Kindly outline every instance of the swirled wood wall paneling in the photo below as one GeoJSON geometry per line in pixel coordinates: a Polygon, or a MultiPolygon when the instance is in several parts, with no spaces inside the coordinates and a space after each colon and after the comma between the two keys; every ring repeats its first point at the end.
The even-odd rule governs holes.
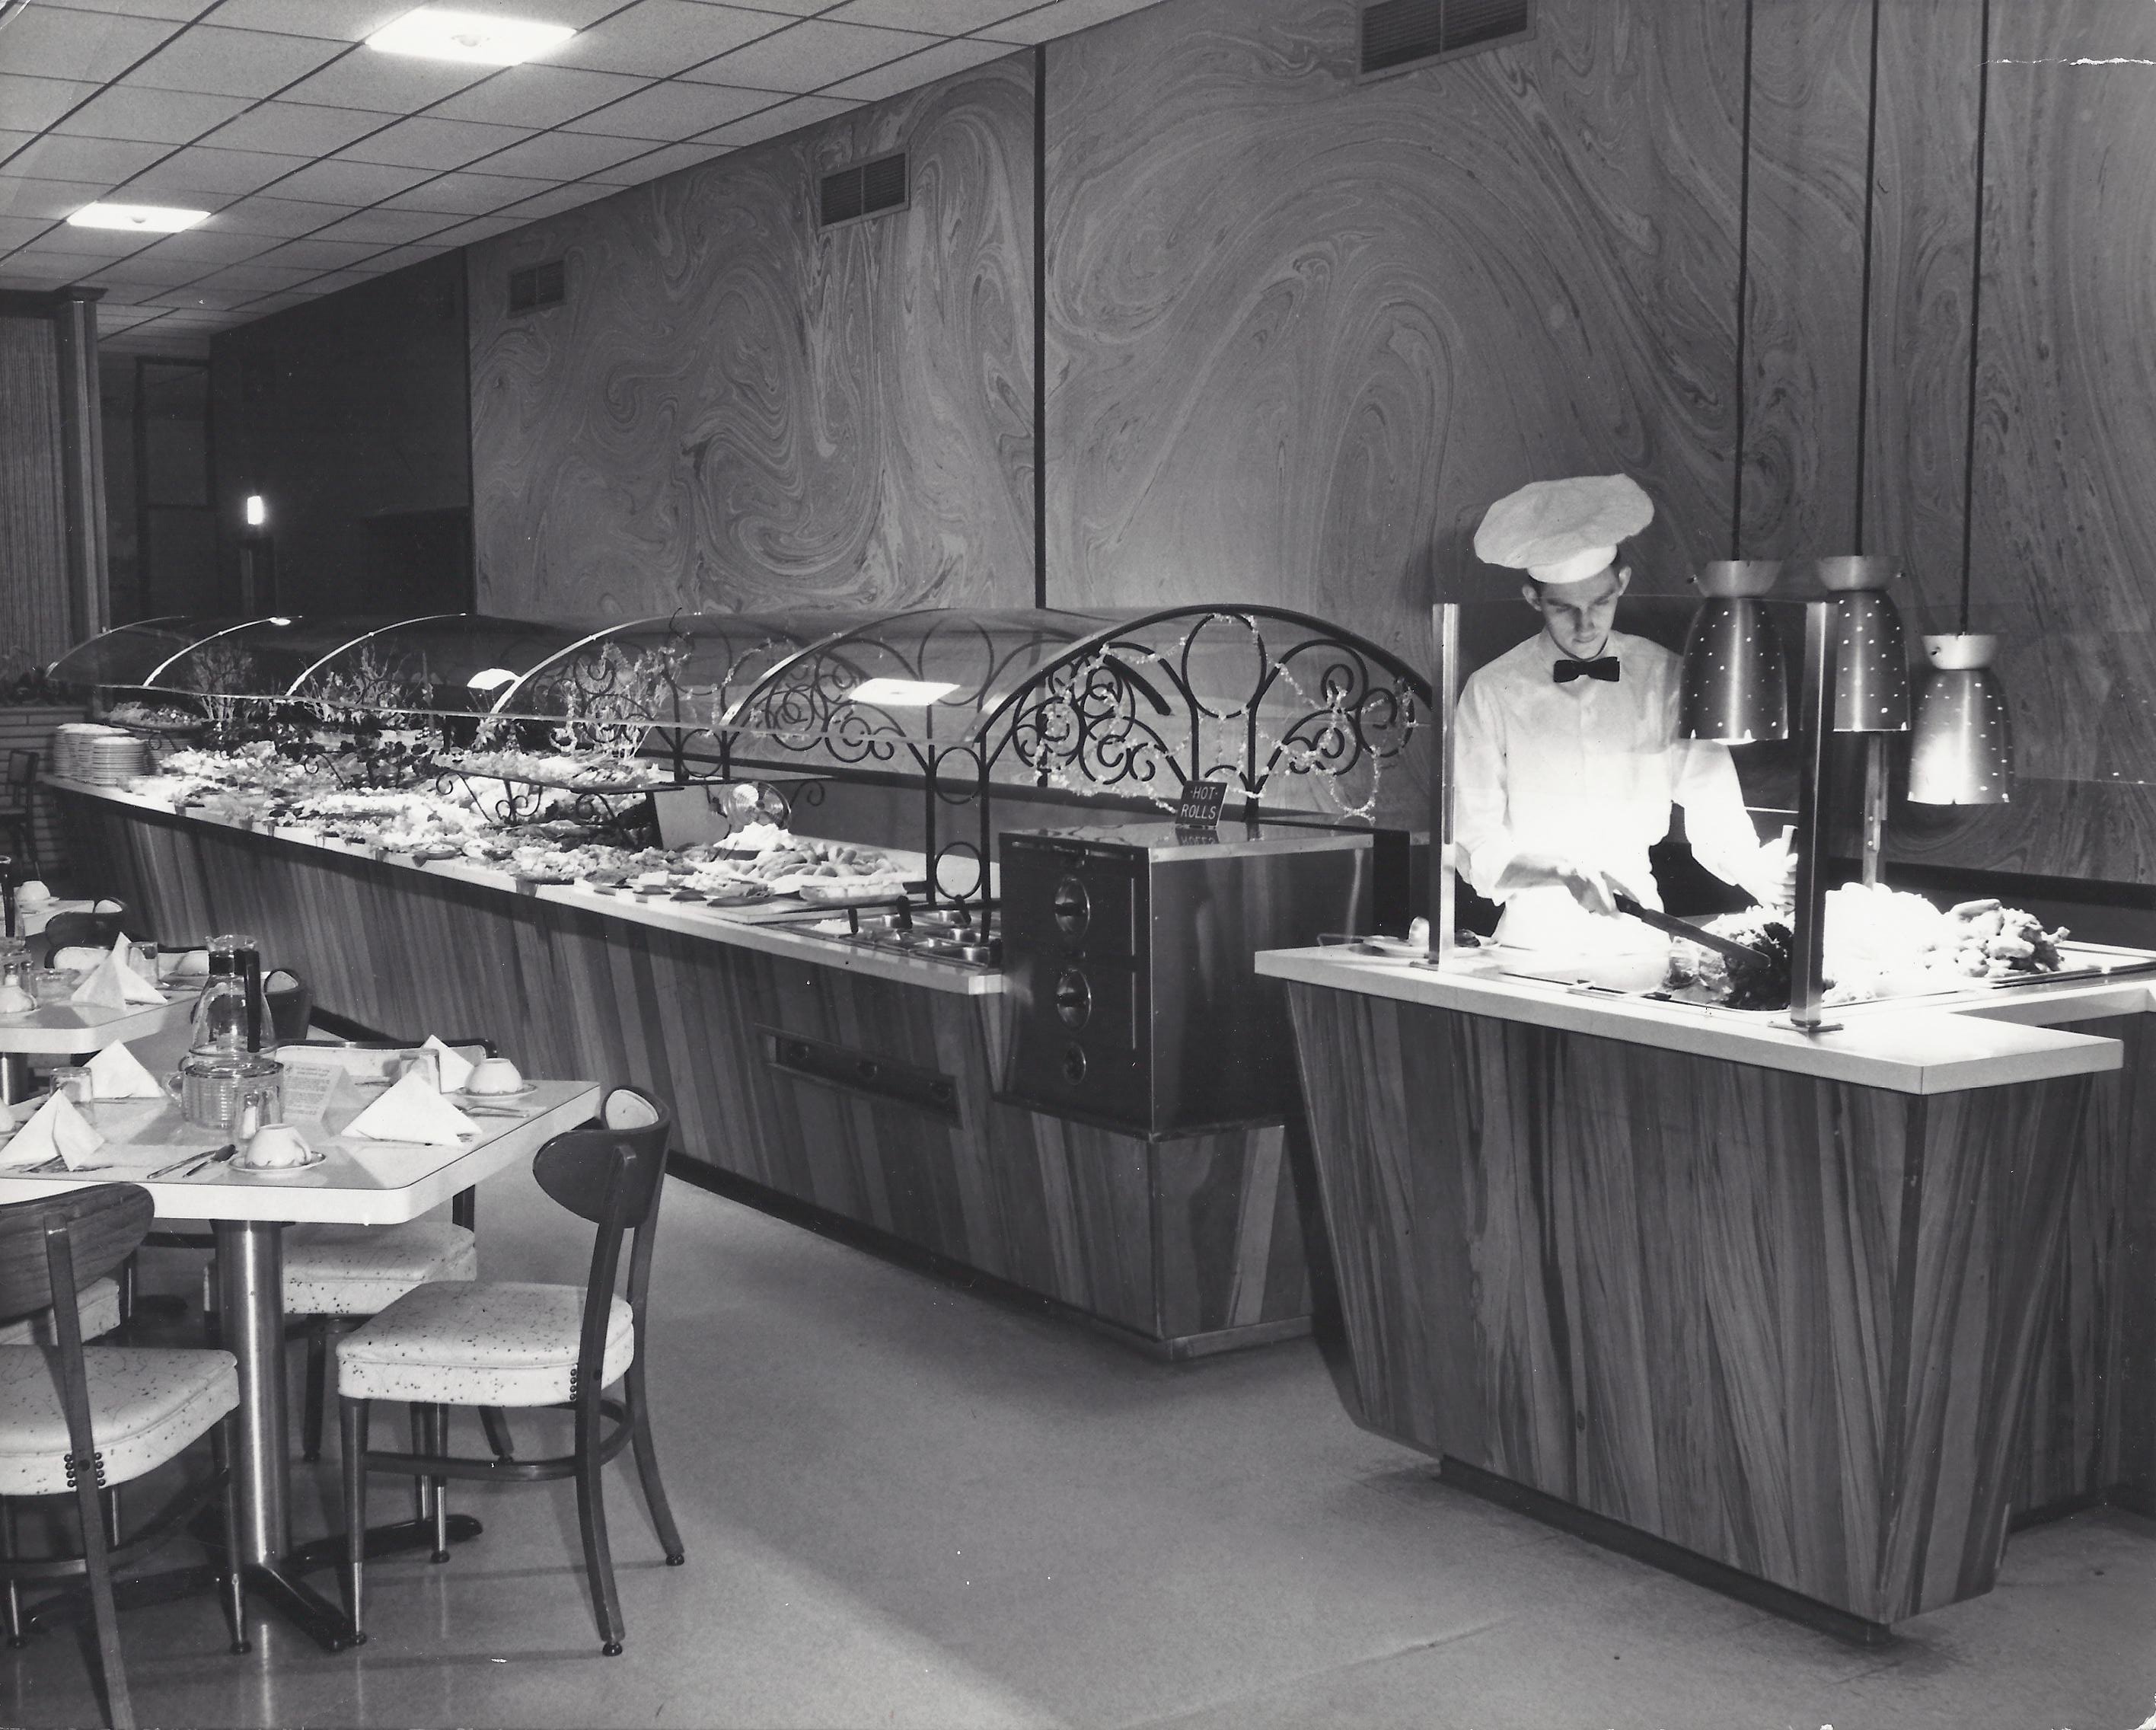
{"type": "Polygon", "coordinates": [[[535,224],[472,249],[473,426],[480,606],[488,612],[547,616],[660,614],[677,608],[1025,606],[1034,598],[1032,57],[1021,55],[535,224]],[[814,202],[821,174],[903,147],[911,152],[913,203],[906,213],[819,231],[814,202]],[[516,318],[507,315],[503,281],[511,270],[558,257],[567,261],[567,304],[516,318]]]}
{"type": "Polygon", "coordinates": [[[67,584],[67,545],[59,413],[60,376],[54,324],[50,317],[0,316],[0,677],[11,677],[51,659],[69,646],[72,636],[67,584]]]}

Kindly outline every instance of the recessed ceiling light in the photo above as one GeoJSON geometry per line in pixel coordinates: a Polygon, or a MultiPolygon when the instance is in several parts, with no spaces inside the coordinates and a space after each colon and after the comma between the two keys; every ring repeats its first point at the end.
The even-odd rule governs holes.
{"type": "Polygon", "coordinates": [[[206,220],[208,212],[172,208],[94,202],[78,209],[66,218],[68,225],[90,228],[139,231],[146,233],[176,233],[206,220]]]}
{"type": "Polygon", "coordinates": [[[367,46],[378,51],[495,66],[516,65],[549,52],[577,33],[569,27],[425,6],[408,13],[366,39],[367,46]]]}

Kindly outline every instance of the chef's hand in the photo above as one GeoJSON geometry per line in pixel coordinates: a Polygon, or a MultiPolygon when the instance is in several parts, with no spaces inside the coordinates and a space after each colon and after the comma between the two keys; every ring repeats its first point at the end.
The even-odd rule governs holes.
{"type": "Polygon", "coordinates": [[[1614,898],[1617,894],[1635,895],[1630,887],[1614,875],[1594,866],[1583,865],[1560,855],[1532,853],[1517,854],[1502,875],[1498,887],[1503,892],[1553,884],[1563,886],[1586,911],[1614,916],[1617,911],[1614,898]]]}

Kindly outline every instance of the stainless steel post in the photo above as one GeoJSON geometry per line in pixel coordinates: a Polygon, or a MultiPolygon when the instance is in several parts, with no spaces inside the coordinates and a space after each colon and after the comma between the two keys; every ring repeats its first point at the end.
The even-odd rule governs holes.
{"type": "Polygon", "coordinates": [[[1806,604],[1806,644],[1799,713],[1799,811],[1794,843],[1797,860],[1789,1016],[1799,1031],[1824,1031],[1822,1009],[1825,870],[1834,802],[1831,783],[1835,639],[1834,609],[1831,601],[1812,601],[1806,604]]]}
{"type": "Polygon", "coordinates": [[[1862,880],[1868,888],[1880,883],[1889,804],[1888,735],[1876,733],[1866,735],[1866,776],[1862,844],[1862,880]]]}
{"type": "Polygon", "coordinates": [[[1430,874],[1430,959],[1441,964],[1455,949],[1457,880],[1451,860],[1454,832],[1455,716],[1460,682],[1460,608],[1458,603],[1442,603],[1433,608],[1438,655],[1438,675],[1434,684],[1432,725],[1436,728],[1436,747],[1432,752],[1434,778],[1430,874]]]}
{"type": "Polygon", "coordinates": [[[240,1403],[238,1458],[233,1462],[239,1488],[243,1560],[257,1564],[275,1564],[290,1545],[290,1478],[285,1437],[285,1358],[283,1337],[282,1225],[274,1221],[220,1220],[215,1222],[220,1324],[223,1345],[238,1358],[240,1403]]]}

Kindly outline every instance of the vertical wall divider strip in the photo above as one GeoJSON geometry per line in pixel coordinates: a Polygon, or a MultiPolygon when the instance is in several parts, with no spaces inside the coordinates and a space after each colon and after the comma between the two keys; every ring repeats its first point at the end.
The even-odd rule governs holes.
{"type": "Polygon", "coordinates": [[[99,389],[97,304],[105,293],[101,288],[70,287],[58,291],[52,304],[58,363],[69,624],[78,642],[104,631],[110,615],[101,409],[99,389]]]}
{"type": "Polygon", "coordinates": [[[1986,185],[1989,76],[1991,41],[1991,0],[1983,0],[1980,18],[1979,57],[1974,167],[1975,184],[1969,312],[1969,342],[1965,433],[1964,511],[1958,631],[1967,635],[1970,624],[1978,393],[1979,382],[1982,290],[1987,194],[1986,185]]]}
{"type": "Polygon", "coordinates": [[[1048,49],[1045,41],[1034,47],[1034,605],[1044,609],[1048,606],[1046,449],[1046,362],[1047,235],[1046,95],[1048,49]]]}
{"type": "Polygon", "coordinates": [[[1747,385],[1749,254],[1749,216],[1753,98],[1755,0],[1745,0],[1740,120],[1740,170],[1738,216],[1738,241],[1735,345],[1735,427],[1732,516],[1729,557],[1742,558],[1746,424],[1748,402],[1747,385]]]}
{"type": "Polygon", "coordinates": [[[1866,135],[1858,341],[1854,518],[1851,550],[1861,556],[1865,551],[1871,341],[1873,298],[1877,139],[1879,113],[1879,74],[1881,0],[1872,0],[1871,12],[1866,135]]]}
{"type": "Polygon", "coordinates": [[[130,429],[132,451],[134,486],[136,618],[154,617],[151,552],[147,417],[147,368],[152,362],[151,357],[139,353],[134,357],[132,415],[130,429]]]}

